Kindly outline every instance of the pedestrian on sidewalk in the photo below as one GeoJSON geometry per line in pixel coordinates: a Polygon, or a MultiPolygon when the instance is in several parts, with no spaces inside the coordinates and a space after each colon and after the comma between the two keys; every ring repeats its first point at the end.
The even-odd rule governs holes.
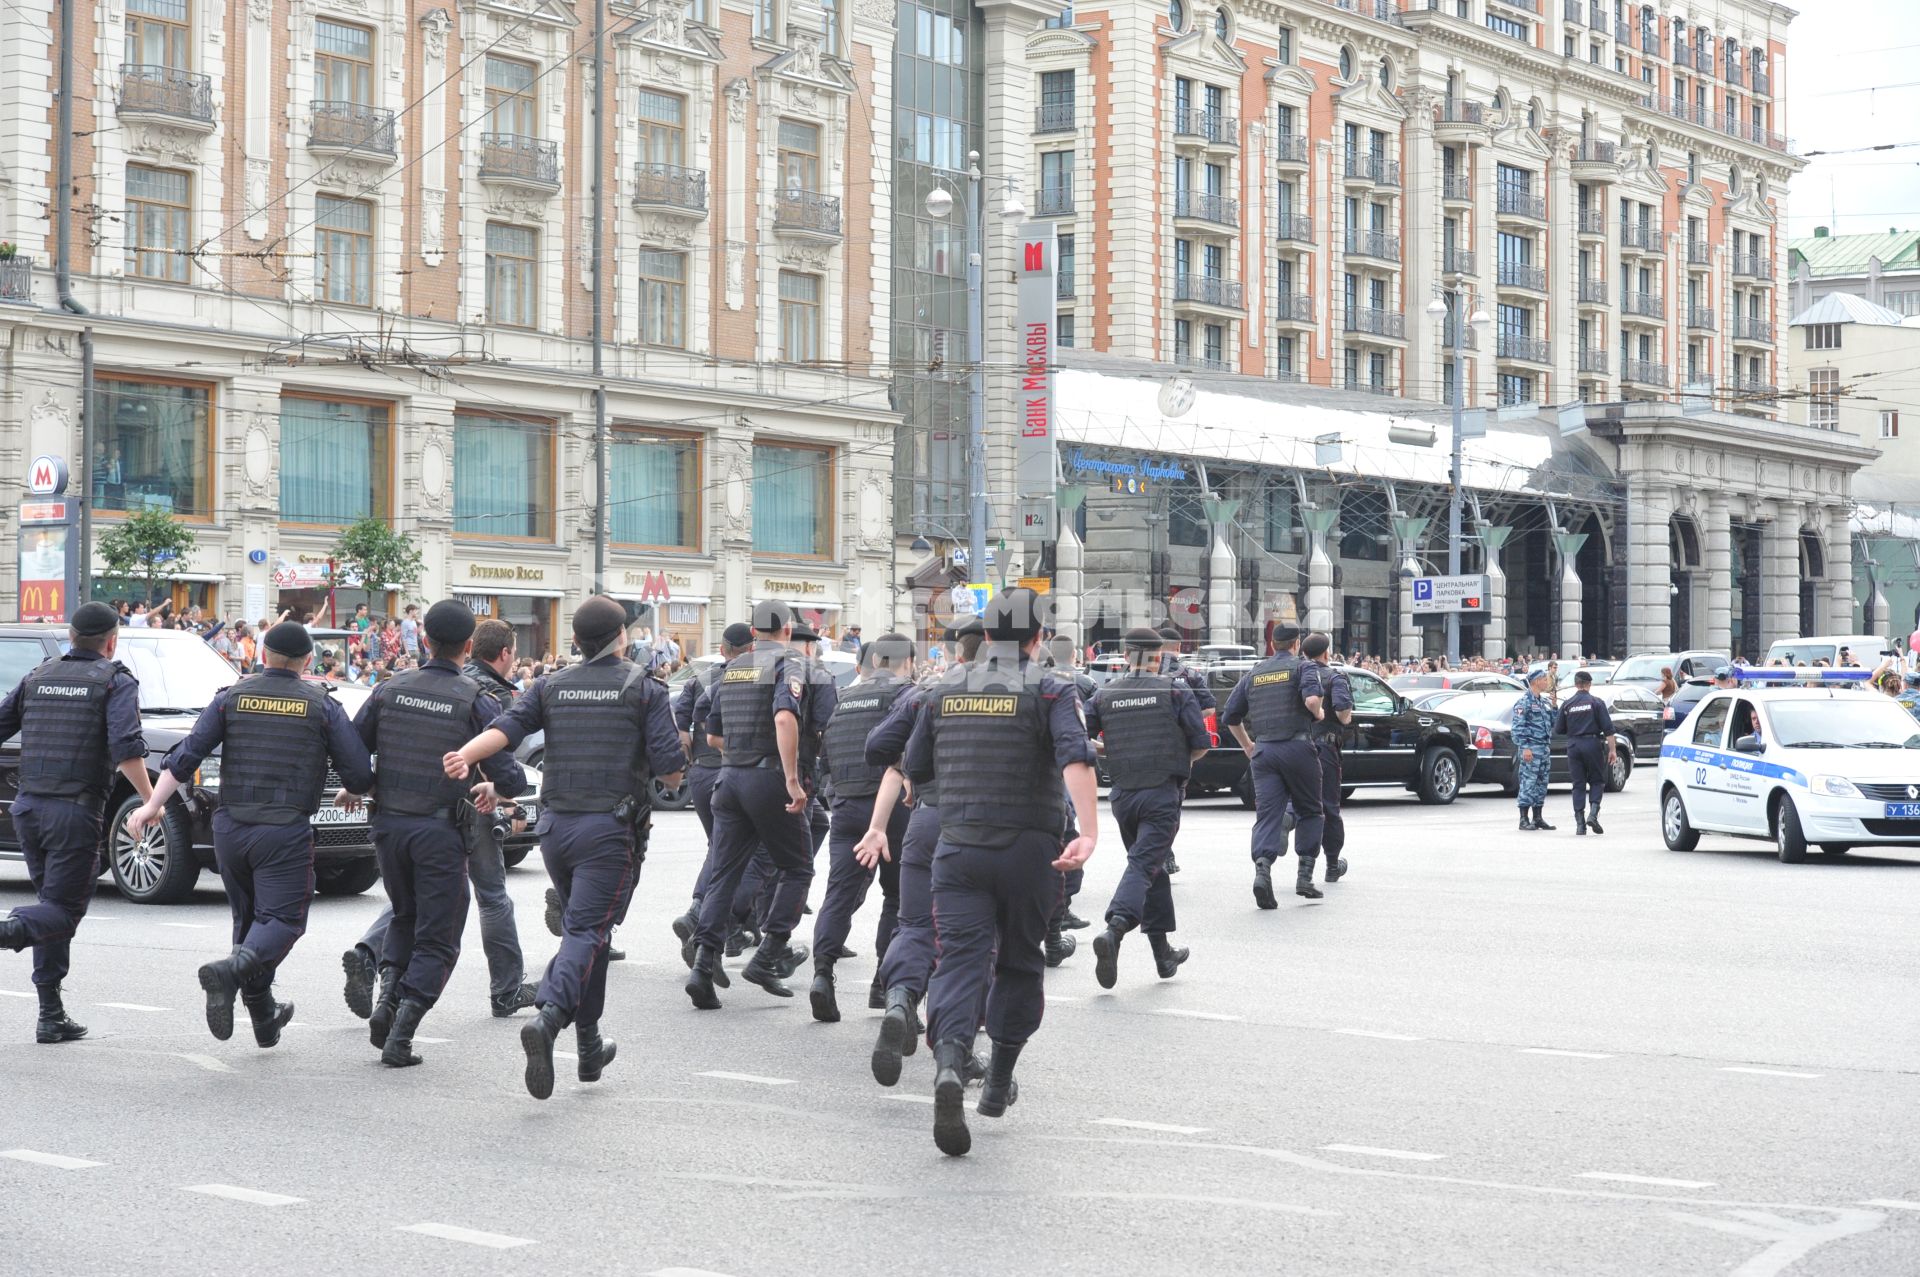
{"type": "Polygon", "coordinates": [[[1531,674],[1528,689],[1516,703],[1512,713],[1511,733],[1515,752],[1514,765],[1518,789],[1519,830],[1551,830],[1555,828],[1545,821],[1543,810],[1550,778],[1552,727],[1555,713],[1545,697],[1553,679],[1547,668],[1542,668],[1531,674]]]}

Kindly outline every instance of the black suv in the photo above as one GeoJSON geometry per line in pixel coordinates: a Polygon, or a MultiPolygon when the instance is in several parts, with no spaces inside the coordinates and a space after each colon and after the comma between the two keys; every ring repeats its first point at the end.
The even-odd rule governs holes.
{"type": "MultiPolygon", "coordinates": [[[[1471,777],[1477,758],[1467,723],[1445,712],[1417,710],[1373,674],[1342,665],[1351,687],[1355,710],[1342,742],[1343,798],[1360,788],[1402,788],[1417,793],[1423,803],[1450,804],[1471,777]]],[[[1190,796],[1231,791],[1248,809],[1256,805],[1246,755],[1212,712],[1206,720],[1216,746],[1194,765],[1188,791],[1190,796]]],[[[1244,660],[1211,666],[1204,671],[1209,687],[1222,708],[1239,680],[1258,663],[1244,660]]]]}

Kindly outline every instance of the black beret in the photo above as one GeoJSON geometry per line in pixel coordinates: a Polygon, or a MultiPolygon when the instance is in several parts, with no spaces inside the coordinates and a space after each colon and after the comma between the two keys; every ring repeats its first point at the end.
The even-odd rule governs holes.
{"type": "Polygon", "coordinates": [[[113,632],[119,625],[119,615],[114,608],[103,602],[93,601],[80,605],[70,618],[69,625],[73,632],[84,637],[97,637],[113,632]]]}
{"type": "Polygon", "coordinates": [[[739,649],[748,647],[753,641],[753,629],[747,622],[735,622],[728,625],[723,632],[722,641],[728,647],[739,649]]]}
{"type": "Polygon", "coordinates": [[[583,648],[600,646],[612,639],[627,623],[626,610],[619,602],[605,596],[597,595],[588,599],[576,609],[572,619],[573,634],[583,648]]]}
{"type": "Polygon", "coordinates": [[[946,632],[946,637],[950,642],[971,636],[983,635],[985,631],[981,619],[976,615],[949,627],[946,632]]]}
{"type": "Polygon", "coordinates": [[[756,633],[775,634],[795,622],[791,606],[775,599],[755,604],[751,626],[756,633]]]}
{"type": "Polygon", "coordinates": [[[425,615],[424,626],[428,639],[436,645],[452,646],[462,644],[472,637],[476,627],[474,615],[466,604],[451,599],[438,602],[431,606],[425,615]]]}
{"type": "Polygon", "coordinates": [[[1025,642],[1040,633],[1039,596],[1033,591],[1024,587],[1017,587],[994,597],[988,603],[983,620],[987,636],[993,640],[1025,642]]]}
{"type": "Polygon", "coordinates": [[[912,640],[899,633],[887,633],[866,644],[862,650],[864,654],[870,654],[873,660],[910,661],[914,658],[915,650],[912,640]]]}
{"type": "Polygon", "coordinates": [[[296,658],[310,655],[314,648],[312,637],[306,627],[294,621],[282,621],[268,629],[263,641],[266,648],[279,655],[296,658]]]}
{"type": "Polygon", "coordinates": [[[1274,642],[1283,645],[1292,642],[1300,637],[1301,633],[1298,627],[1286,624],[1275,626],[1272,636],[1274,642]]]}
{"type": "Polygon", "coordinates": [[[1138,627],[1128,630],[1123,638],[1123,646],[1130,650],[1149,651],[1160,649],[1166,641],[1162,633],[1146,627],[1138,627]]]}
{"type": "Polygon", "coordinates": [[[791,637],[793,641],[818,641],[821,636],[816,630],[803,621],[796,620],[792,628],[791,637]]]}

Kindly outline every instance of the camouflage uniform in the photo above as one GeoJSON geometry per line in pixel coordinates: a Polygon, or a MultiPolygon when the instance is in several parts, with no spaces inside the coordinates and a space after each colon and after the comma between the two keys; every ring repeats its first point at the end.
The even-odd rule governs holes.
{"type": "Polygon", "coordinates": [[[1518,805],[1522,810],[1542,806],[1546,800],[1551,764],[1551,736],[1555,713],[1546,700],[1529,689],[1515,705],[1512,716],[1512,735],[1515,751],[1515,768],[1518,784],[1518,805]],[[1524,751],[1533,750],[1533,760],[1529,762],[1523,760],[1524,751]]]}

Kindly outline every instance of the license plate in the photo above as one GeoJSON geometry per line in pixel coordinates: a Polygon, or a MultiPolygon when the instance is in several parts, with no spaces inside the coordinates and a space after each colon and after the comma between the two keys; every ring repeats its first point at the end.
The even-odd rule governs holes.
{"type": "Polygon", "coordinates": [[[367,815],[365,807],[352,811],[328,804],[318,809],[310,818],[310,823],[314,825],[363,825],[367,823],[367,815]]]}
{"type": "Polygon", "coordinates": [[[516,804],[515,818],[526,821],[530,826],[538,820],[538,805],[533,802],[521,801],[516,804]]]}
{"type": "Polygon", "coordinates": [[[1909,802],[1905,803],[1885,803],[1884,814],[1886,819],[1920,819],[1920,802],[1909,802]]]}

